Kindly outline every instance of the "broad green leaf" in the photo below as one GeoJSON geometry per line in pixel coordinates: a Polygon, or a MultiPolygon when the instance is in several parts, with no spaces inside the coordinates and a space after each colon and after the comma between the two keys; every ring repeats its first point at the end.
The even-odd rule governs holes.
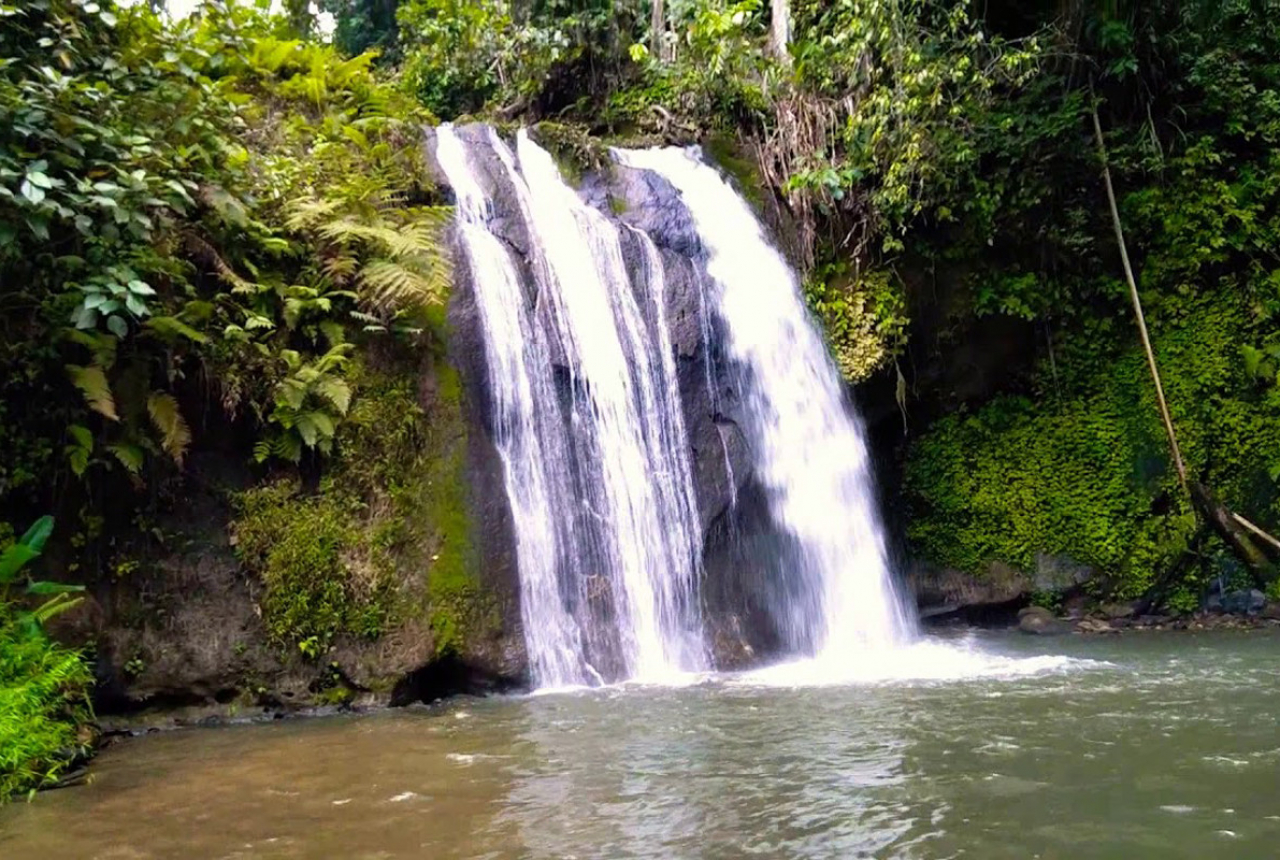
{"type": "Polygon", "coordinates": [[[126,337],[128,333],[128,326],[124,319],[119,316],[114,315],[107,318],[107,327],[115,334],[122,339],[126,337]]]}
{"type": "Polygon", "coordinates": [[[33,204],[38,205],[45,199],[45,191],[40,187],[31,182],[29,178],[24,180],[20,187],[20,193],[33,204]]]}
{"type": "Polygon", "coordinates": [[[23,544],[19,543],[9,547],[0,554],[0,585],[6,585],[12,582],[16,578],[19,571],[34,558],[38,557],[40,553],[23,544]]]}
{"type": "Polygon", "coordinates": [[[33,595],[52,595],[82,592],[86,589],[83,585],[75,585],[43,581],[31,582],[26,589],[26,593],[33,595]]]}
{"type": "Polygon", "coordinates": [[[36,520],[22,537],[19,543],[32,549],[37,553],[42,552],[44,547],[54,528],[54,518],[49,515],[44,515],[36,520]]]}
{"type": "Polygon", "coordinates": [[[85,427],[81,425],[71,425],[67,430],[79,447],[92,450],[94,443],[92,433],[85,427]]]}

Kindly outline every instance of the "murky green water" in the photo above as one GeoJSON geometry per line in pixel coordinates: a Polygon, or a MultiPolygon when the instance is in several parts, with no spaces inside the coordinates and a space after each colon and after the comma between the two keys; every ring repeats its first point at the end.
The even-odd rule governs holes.
{"type": "Polygon", "coordinates": [[[1111,639],[987,637],[981,650],[1017,658],[1066,653],[1078,661],[957,662],[948,648],[922,652],[914,661],[917,680],[797,687],[723,678],[675,689],[637,687],[526,698],[455,702],[441,709],[171,733],[134,741],[103,754],[90,786],[44,794],[33,803],[0,809],[0,858],[38,858],[773,858],[1276,858],[1280,848],[1280,635],[1252,634],[1143,634],[1111,639]]]}

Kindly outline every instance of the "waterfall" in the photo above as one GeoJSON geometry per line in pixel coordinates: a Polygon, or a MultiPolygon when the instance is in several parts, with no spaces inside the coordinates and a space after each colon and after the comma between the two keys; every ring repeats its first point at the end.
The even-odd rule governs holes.
{"type": "Polygon", "coordinates": [[[787,582],[779,585],[771,609],[790,649],[841,666],[862,651],[901,644],[913,637],[914,625],[896,594],[877,508],[868,451],[861,422],[845,400],[840,378],[804,305],[795,273],[770,242],[750,207],[714,169],[701,162],[692,150],[666,149],[615,152],[615,157],[628,166],[650,170],[668,180],[680,193],[698,231],[713,284],[710,299],[735,368],[755,474],[766,492],[770,513],[780,532],[787,582]]]}
{"type": "Polygon", "coordinates": [[[657,679],[706,667],[698,600],[700,536],[688,448],[664,312],[662,265],[648,237],[634,233],[644,264],[637,284],[629,276],[618,226],[584,203],[562,178],[551,156],[521,132],[515,154],[487,128],[483,144],[497,155],[509,189],[526,231],[536,305],[523,290],[515,262],[494,231],[495,216],[484,194],[465,138],[446,126],[437,134],[437,158],[458,199],[459,241],[470,272],[484,336],[488,380],[494,402],[494,438],[502,461],[516,538],[525,636],[536,685],[558,686],[624,678],[657,679]]]}
{"type": "Polygon", "coordinates": [[[694,465],[668,306],[674,295],[693,295],[697,319],[677,310],[680,325],[696,325],[702,348],[701,380],[710,414],[693,416],[712,423],[724,472],[702,479],[726,482],[728,534],[736,534],[739,478],[753,481],[751,546],[770,558],[742,558],[744,570],[754,568],[751,602],[766,614],[784,651],[838,671],[862,654],[906,642],[915,632],[892,583],[863,429],[804,304],[797,279],[744,200],[692,150],[614,151],[615,159],[663,184],[663,217],[683,225],[679,252],[654,244],[659,229],[640,218],[652,235],[589,204],[565,182],[551,155],[521,131],[512,149],[489,127],[442,128],[436,133],[436,161],[456,195],[458,259],[474,295],[474,318],[482,333],[489,430],[501,461],[520,578],[522,623],[534,682],[544,688],[633,680],[660,680],[710,667],[701,601],[703,539],[694,465]],[[737,476],[726,433],[742,433],[751,473],[737,476]],[[669,285],[663,254],[681,254],[681,279],[669,285]]]}
{"type": "Polygon", "coordinates": [[[580,629],[561,596],[561,569],[575,562],[565,529],[557,527],[554,512],[574,503],[568,448],[544,336],[532,320],[511,252],[484,227],[492,212],[475,175],[463,144],[453,128],[444,125],[437,134],[437,159],[456,192],[457,237],[473,282],[484,287],[476,290],[477,306],[486,335],[484,341],[488,388],[494,401],[495,441],[502,462],[514,528],[521,579],[521,607],[532,675],[541,685],[562,686],[584,682],[589,673],[580,629]]]}

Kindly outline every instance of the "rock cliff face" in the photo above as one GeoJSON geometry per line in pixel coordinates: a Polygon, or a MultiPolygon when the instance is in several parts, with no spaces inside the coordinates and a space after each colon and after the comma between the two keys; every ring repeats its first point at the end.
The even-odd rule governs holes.
{"type": "MultiPolygon", "coordinates": [[[[739,428],[733,372],[722,353],[720,336],[705,310],[705,254],[691,218],[676,189],[652,172],[611,164],[606,170],[585,171],[577,188],[584,200],[618,225],[624,258],[635,284],[642,284],[643,251],[635,230],[646,233],[658,249],[664,266],[665,316],[674,352],[703,538],[703,600],[711,646],[718,665],[724,668],[743,666],[766,655],[777,642],[753,599],[768,587],[767,546],[753,546],[752,533],[764,524],[764,497],[753,484],[746,441],[739,428]],[[743,581],[740,570],[756,570],[754,581],[743,581]]],[[[493,466],[492,417],[486,380],[483,333],[475,307],[474,285],[463,261],[459,259],[449,317],[452,331],[451,359],[461,371],[470,402],[475,404],[473,438],[486,440],[488,451],[476,455],[477,495],[483,498],[479,528],[487,556],[498,562],[493,573],[517,588],[514,545],[501,477],[493,466]]],[[[529,239],[509,177],[482,126],[459,128],[491,208],[490,229],[512,252],[518,267],[529,273],[529,239]]],[[[567,401],[569,370],[563,356],[552,356],[564,372],[563,396],[567,401]]],[[[539,312],[539,296],[529,295],[530,307],[539,312]]],[[[536,281],[526,276],[526,289],[536,281]]],[[[434,147],[428,132],[428,151],[434,147]]]]}

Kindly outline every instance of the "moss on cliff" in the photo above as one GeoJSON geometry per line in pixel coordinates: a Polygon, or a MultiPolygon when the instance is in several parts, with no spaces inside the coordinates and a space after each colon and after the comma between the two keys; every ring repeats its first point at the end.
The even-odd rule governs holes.
{"type": "Polygon", "coordinates": [[[277,480],[240,493],[234,530],[242,563],[262,582],[261,609],[272,639],[317,659],[341,636],[372,639],[406,626],[430,626],[436,654],[461,649],[471,636],[489,632],[476,627],[493,619],[483,608],[467,493],[467,434],[457,373],[438,362],[424,371],[416,361],[403,360],[363,363],[353,374],[356,392],[350,416],[340,429],[336,456],[314,492],[304,493],[295,479],[277,480]]]}

